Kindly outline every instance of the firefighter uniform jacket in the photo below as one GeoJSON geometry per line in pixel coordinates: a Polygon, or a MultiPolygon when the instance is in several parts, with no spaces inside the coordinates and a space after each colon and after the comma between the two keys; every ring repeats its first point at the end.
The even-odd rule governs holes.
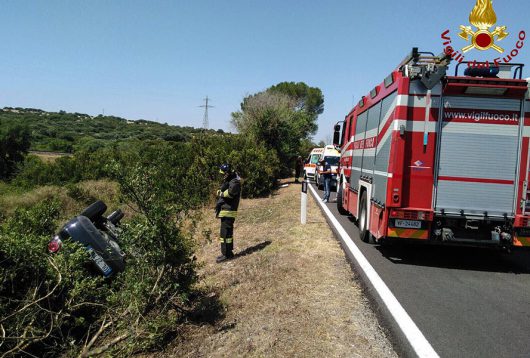
{"type": "Polygon", "coordinates": [[[219,217],[234,218],[237,216],[237,210],[239,205],[241,192],[241,185],[240,178],[236,173],[232,173],[222,184],[220,190],[221,191],[220,198],[220,208],[219,217]]]}

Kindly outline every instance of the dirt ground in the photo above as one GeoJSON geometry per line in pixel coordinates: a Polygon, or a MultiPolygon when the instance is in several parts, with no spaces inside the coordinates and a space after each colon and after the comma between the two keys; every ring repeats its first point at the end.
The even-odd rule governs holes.
{"type": "Polygon", "coordinates": [[[221,317],[211,323],[186,323],[176,340],[163,352],[157,353],[156,357],[391,357],[397,356],[378,323],[344,254],[312,197],[308,194],[308,225],[300,225],[300,184],[291,184],[270,198],[242,201],[235,225],[234,240],[236,259],[217,265],[214,260],[219,253],[219,245],[216,241],[219,223],[214,218],[206,220],[203,229],[203,236],[210,236],[211,242],[203,238],[203,244],[197,255],[203,266],[200,273],[202,286],[212,291],[223,307],[221,317]]]}

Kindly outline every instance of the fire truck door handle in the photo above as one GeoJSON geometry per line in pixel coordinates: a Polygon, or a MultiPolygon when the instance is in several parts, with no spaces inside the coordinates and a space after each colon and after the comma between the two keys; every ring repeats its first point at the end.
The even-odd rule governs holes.
{"type": "Polygon", "coordinates": [[[406,125],[400,125],[400,136],[404,136],[406,127],[404,126],[406,125]]]}

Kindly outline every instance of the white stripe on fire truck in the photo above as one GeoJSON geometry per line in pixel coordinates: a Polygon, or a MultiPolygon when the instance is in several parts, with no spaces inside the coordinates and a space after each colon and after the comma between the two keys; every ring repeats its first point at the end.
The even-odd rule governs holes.
{"type": "MultiPolygon", "coordinates": [[[[420,96],[398,95],[397,102],[397,106],[405,106],[417,108],[425,108],[427,105],[427,96],[420,96]]],[[[431,108],[439,108],[440,104],[440,97],[431,97],[431,108]]]]}
{"type": "MultiPolygon", "coordinates": [[[[405,126],[405,130],[408,132],[422,132],[422,134],[425,130],[425,122],[417,121],[411,121],[400,119],[395,119],[393,123],[395,131],[399,131],[401,126],[405,126]]],[[[427,122],[427,132],[431,133],[436,131],[436,122],[427,122]]]]}
{"type": "MultiPolygon", "coordinates": [[[[405,125],[407,132],[424,132],[425,124],[424,122],[401,120],[394,120],[393,123],[394,124],[393,129],[395,131],[399,131],[401,126],[401,125],[405,125]]],[[[392,130],[387,130],[377,145],[377,153],[379,153],[382,149],[387,140],[389,140],[392,133],[392,130]]],[[[361,148],[359,149],[353,149],[348,151],[348,155],[359,156],[363,155],[363,149],[361,148]]],[[[428,132],[436,132],[436,122],[427,122],[427,128],[428,132]]],[[[369,149],[364,149],[365,155],[370,156],[375,156],[374,148],[369,149]]],[[[377,130],[376,129],[368,131],[368,139],[377,135],[377,130]]],[[[354,136],[357,138],[364,138],[364,132],[354,136]]],[[[347,146],[351,144],[353,142],[349,142],[347,146]]]]}
{"type": "Polygon", "coordinates": [[[355,171],[364,173],[369,174],[385,177],[390,178],[394,177],[393,176],[393,174],[391,173],[374,170],[360,169],[362,168],[356,167],[351,167],[350,169],[355,171]]]}
{"type": "Polygon", "coordinates": [[[389,178],[393,178],[393,175],[394,174],[385,172],[374,170],[374,174],[380,176],[386,177],[389,178]]]}

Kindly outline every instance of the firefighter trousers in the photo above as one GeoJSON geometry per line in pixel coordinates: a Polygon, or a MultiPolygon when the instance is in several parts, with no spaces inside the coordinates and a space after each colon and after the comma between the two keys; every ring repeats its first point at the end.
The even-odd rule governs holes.
{"type": "Polygon", "coordinates": [[[233,231],[235,218],[223,217],[221,219],[220,235],[221,249],[222,256],[223,255],[226,257],[233,257],[233,231]]]}

